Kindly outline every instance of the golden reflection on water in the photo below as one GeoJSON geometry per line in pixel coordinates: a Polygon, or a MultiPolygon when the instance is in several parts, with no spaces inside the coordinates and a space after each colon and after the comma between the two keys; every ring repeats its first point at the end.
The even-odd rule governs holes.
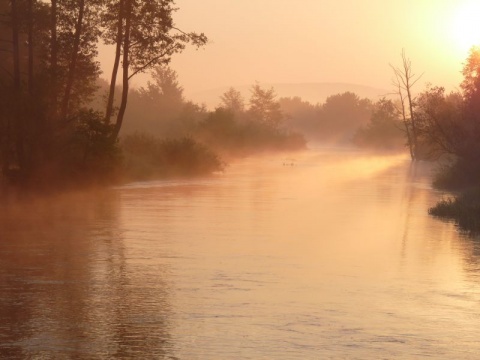
{"type": "Polygon", "coordinates": [[[421,163],[412,165],[405,156],[377,156],[348,151],[316,150],[293,156],[270,156],[244,160],[230,166],[226,172],[206,179],[135,183],[103,193],[81,194],[0,207],[0,355],[12,358],[118,358],[239,359],[262,358],[286,359],[338,357],[371,359],[399,357],[472,358],[480,349],[475,335],[479,318],[479,246],[476,240],[460,235],[452,224],[429,217],[426,209],[443,196],[430,188],[430,165],[421,163]]]}

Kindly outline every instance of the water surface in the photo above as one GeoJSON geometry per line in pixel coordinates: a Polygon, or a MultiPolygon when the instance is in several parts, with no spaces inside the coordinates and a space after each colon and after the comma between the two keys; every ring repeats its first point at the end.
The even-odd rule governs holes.
{"type": "Polygon", "coordinates": [[[373,156],[351,151],[312,150],[303,154],[268,156],[243,160],[228,167],[225,173],[202,179],[135,183],[100,193],[74,194],[0,205],[0,358],[23,359],[133,359],[292,359],[477,358],[480,351],[478,332],[480,320],[480,248],[476,240],[459,234],[454,225],[429,217],[426,210],[443,196],[430,187],[431,168],[422,162],[413,166],[405,155],[373,156]]]}

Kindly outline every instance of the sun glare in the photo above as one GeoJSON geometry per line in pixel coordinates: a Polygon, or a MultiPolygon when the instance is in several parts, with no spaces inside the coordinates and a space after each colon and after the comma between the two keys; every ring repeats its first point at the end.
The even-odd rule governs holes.
{"type": "Polygon", "coordinates": [[[480,28],[478,20],[480,17],[480,2],[471,0],[461,3],[456,9],[453,15],[452,27],[451,32],[452,39],[460,51],[467,52],[472,46],[480,44],[480,28]]]}

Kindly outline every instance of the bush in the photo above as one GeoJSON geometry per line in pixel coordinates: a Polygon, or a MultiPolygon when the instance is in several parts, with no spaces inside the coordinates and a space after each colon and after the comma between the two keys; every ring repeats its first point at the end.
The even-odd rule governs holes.
{"type": "Polygon", "coordinates": [[[239,119],[233,112],[220,108],[209,114],[206,119],[199,124],[197,135],[202,141],[211,145],[220,151],[233,155],[245,155],[263,151],[290,150],[305,149],[306,142],[303,136],[297,133],[289,132],[270,122],[253,120],[246,115],[239,119]]]}
{"type": "Polygon", "coordinates": [[[122,143],[122,148],[125,159],[124,174],[127,179],[138,180],[144,180],[159,177],[184,176],[192,176],[201,175],[223,170],[225,165],[217,155],[204,145],[188,137],[176,139],[166,139],[162,140],[145,134],[136,133],[125,137],[122,143]]]}
{"type": "Polygon", "coordinates": [[[434,187],[441,189],[458,190],[469,188],[480,185],[480,167],[475,163],[461,159],[456,160],[443,164],[435,175],[433,182],[434,187]]]}
{"type": "Polygon", "coordinates": [[[75,181],[88,182],[103,182],[107,180],[112,180],[116,175],[122,160],[121,154],[117,141],[112,140],[111,136],[113,128],[113,125],[105,123],[102,115],[98,112],[89,109],[79,111],[75,116],[74,120],[75,124],[67,147],[65,152],[62,156],[63,167],[66,175],[75,181]]]}
{"type": "Polygon", "coordinates": [[[442,200],[433,207],[429,209],[429,214],[435,216],[454,220],[462,230],[478,233],[480,230],[480,189],[473,189],[466,192],[453,199],[442,200]]]}
{"type": "Polygon", "coordinates": [[[387,100],[384,98],[374,104],[372,113],[369,122],[365,125],[361,126],[354,135],[352,140],[354,144],[360,147],[385,150],[396,150],[405,148],[405,133],[402,131],[403,125],[399,118],[400,114],[391,100],[387,100]]]}

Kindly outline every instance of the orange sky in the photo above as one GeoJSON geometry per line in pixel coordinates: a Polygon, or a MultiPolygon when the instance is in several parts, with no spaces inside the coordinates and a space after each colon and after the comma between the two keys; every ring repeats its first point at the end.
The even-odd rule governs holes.
{"type": "MultiPolygon", "coordinates": [[[[235,86],[252,84],[256,81],[270,83],[340,82],[359,84],[389,89],[392,75],[389,63],[400,64],[400,52],[405,49],[416,73],[425,73],[419,86],[423,87],[427,82],[454,90],[461,80],[462,63],[468,54],[468,48],[476,42],[475,35],[468,26],[477,26],[473,17],[468,15],[480,9],[473,0],[244,0],[176,0],[177,5],[180,9],[175,15],[175,22],[181,29],[205,32],[212,42],[200,51],[188,50],[174,58],[172,66],[177,72],[187,95],[193,92],[225,86],[235,86]]],[[[111,61],[105,61],[113,54],[104,55],[102,60],[106,73],[110,72],[111,61]]],[[[145,76],[133,80],[136,85],[145,83],[145,76]]]]}

